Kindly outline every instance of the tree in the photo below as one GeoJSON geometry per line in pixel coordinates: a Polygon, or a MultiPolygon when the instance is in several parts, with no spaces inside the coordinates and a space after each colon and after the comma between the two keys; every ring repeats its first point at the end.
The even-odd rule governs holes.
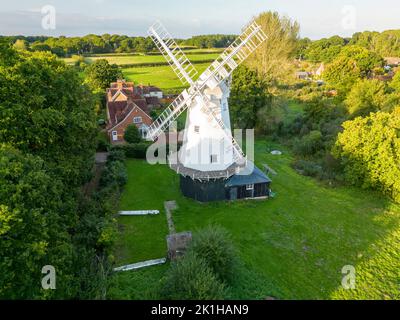
{"type": "Polygon", "coordinates": [[[18,39],[17,39],[13,46],[16,50],[27,50],[29,46],[28,42],[26,40],[18,39]]]}
{"type": "Polygon", "coordinates": [[[327,39],[322,39],[312,42],[305,51],[305,55],[306,59],[312,62],[323,62],[328,63],[332,61],[340,52],[345,45],[346,45],[346,41],[342,38],[338,36],[334,36],[327,39]]]}
{"type": "Polygon", "coordinates": [[[38,277],[44,265],[51,264],[57,268],[60,276],[58,280],[61,285],[65,279],[62,272],[69,266],[68,260],[72,259],[70,252],[71,247],[68,243],[69,236],[63,222],[66,218],[59,214],[65,209],[62,199],[62,183],[47,172],[44,161],[31,155],[26,155],[7,145],[0,144],[0,234],[1,238],[0,245],[0,298],[29,299],[38,298],[43,294],[40,289],[38,277]]]}
{"type": "Polygon", "coordinates": [[[382,67],[383,63],[383,58],[372,52],[364,48],[357,46],[346,46],[341,51],[339,55],[327,67],[323,76],[326,81],[337,89],[342,97],[349,92],[354,84],[360,79],[365,78],[372,74],[373,70],[376,68],[382,67]]]}
{"type": "Polygon", "coordinates": [[[141,142],[142,138],[138,129],[135,124],[132,124],[128,126],[124,134],[124,138],[126,142],[131,143],[137,143],[141,142]]]}
{"type": "Polygon", "coordinates": [[[349,183],[366,188],[371,188],[379,190],[396,201],[400,203],[400,139],[399,135],[400,125],[400,107],[396,107],[392,113],[382,112],[372,113],[365,118],[359,117],[353,120],[345,122],[343,126],[344,131],[339,134],[334,148],[333,153],[341,162],[344,168],[345,178],[349,183]]]}
{"type": "Polygon", "coordinates": [[[257,72],[243,66],[241,66],[235,71],[231,88],[231,92],[229,100],[230,112],[232,121],[236,127],[244,129],[247,128],[254,128],[256,124],[258,111],[268,103],[270,97],[267,91],[265,82],[258,76],[257,72]]]}
{"type": "Polygon", "coordinates": [[[51,52],[51,47],[46,44],[40,43],[33,43],[31,46],[32,51],[47,51],[51,52]]]}
{"type": "Polygon", "coordinates": [[[54,169],[64,174],[65,182],[72,186],[79,185],[85,181],[90,173],[92,164],[91,160],[95,147],[96,130],[95,99],[86,86],[82,85],[78,73],[72,68],[67,66],[50,53],[40,52],[19,54],[12,64],[0,69],[0,85],[2,89],[0,93],[0,142],[10,143],[22,151],[37,155],[54,165],[54,169]]]}
{"type": "Polygon", "coordinates": [[[299,24],[286,17],[282,17],[276,12],[264,12],[259,15],[256,20],[268,37],[258,49],[247,59],[245,63],[249,68],[257,71],[260,77],[268,82],[279,79],[285,79],[287,76],[292,66],[292,61],[290,60],[294,57],[297,47],[297,43],[299,35],[299,24]]]}
{"type": "Polygon", "coordinates": [[[305,135],[300,139],[296,140],[294,146],[294,152],[299,155],[306,156],[308,156],[313,155],[319,151],[321,151],[323,147],[322,140],[322,134],[319,130],[315,130],[305,135]]]}
{"type": "MultiPolygon", "coordinates": [[[[80,280],[83,271],[75,269],[77,263],[87,263],[99,253],[99,246],[82,244],[77,244],[74,239],[79,238],[78,227],[87,213],[80,210],[78,196],[81,192],[81,186],[89,180],[94,163],[94,156],[97,130],[94,97],[88,88],[84,85],[75,69],[66,65],[52,54],[44,52],[23,52],[17,51],[4,41],[0,40],[0,231],[1,238],[0,245],[0,298],[21,298],[25,299],[52,298],[78,298],[82,287],[80,280]],[[57,290],[41,290],[40,281],[41,268],[49,263],[57,269],[57,290]]],[[[97,211],[99,223],[91,229],[94,234],[103,228],[106,218],[101,216],[102,212],[97,211]]]]}
{"type": "Polygon", "coordinates": [[[396,72],[396,73],[393,78],[389,85],[396,93],[400,94],[400,72],[396,72]]]}
{"type": "Polygon", "coordinates": [[[110,86],[110,83],[114,82],[122,77],[122,72],[116,64],[111,64],[105,59],[99,59],[85,69],[85,82],[89,84],[93,91],[103,91],[110,86]]]}
{"type": "Polygon", "coordinates": [[[353,87],[349,93],[345,101],[348,111],[352,116],[363,116],[367,115],[371,112],[375,112],[383,108],[384,103],[386,98],[385,93],[385,84],[381,81],[375,79],[373,80],[364,79],[358,81],[353,87]]]}

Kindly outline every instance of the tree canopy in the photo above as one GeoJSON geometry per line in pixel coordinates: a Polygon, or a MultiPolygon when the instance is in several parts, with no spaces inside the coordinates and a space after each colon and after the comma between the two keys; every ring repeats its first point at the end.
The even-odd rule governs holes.
{"type": "Polygon", "coordinates": [[[363,118],[359,117],[351,121],[348,121],[343,124],[344,131],[339,134],[334,150],[335,156],[339,158],[343,164],[346,179],[349,183],[367,188],[374,188],[379,190],[388,195],[399,203],[400,199],[400,139],[399,135],[400,129],[400,107],[397,107],[392,113],[382,112],[372,113],[368,116],[363,118]]]}
{"type": "Polygon", "coordinates": [[[94,91],[103,91],[110,86],[111,83],[117,80],[122,78],[122,72],[116,64],[111,64],[105,59],[99,59],[92,64],[86,67],[85,71],[86,81],[94,91]]]}
{"type": "Polygon", "coordinates": [[[376,80],[372,80],[364,79],[358,81],[352,88],[346,98],[345,103],[349,112],[353,116],[365,116],[372,112],[378,111],[383,108],[386,99],[385,94],[385,85],[382,81],[376,80]]]}
{"type": "Polygon", "coordinates": [[[257,116],[258,111],[268,103],[270,97],[267,91],[265,82],[258,76],[257,72],[244,66],[241,66],[235,71],[232,83],[230,96],[229,100],[230,112],[233,124],[238,128],[254,128],[256,124],[257,116]]]}
{"type": "Polygon", "coordinates": [[[280,16],[277,12],[272,12],[265,12],[256,17],[257,22],[268,37],[252,55],[248,57],[245,63],[250,69],[256,70],[259,76],[268,82],[274,80],[285,79],[292,66],[291,60],[294,56],[296,52],[299,35],[299,24],[284,16],[280,16]]]}
{"type": "Polygon", "coordinates": [[[341,95],[350,91],[353,85],[360,79],[365,78],[370,75],[371,75],[374,69],[383,66],[383,58],[367,49],[357,46],[348,46],[343,48],[334,60],[327,66],[323,76],[326,81],[340,91],[341,95]]]}
{"type": "MultiPolygon", "coordinates": [[[[88,277],[87,269],[96,253],[96,248],[94,243],[73,240],[82,236],[79,230],[87,237],[97,238],[102,230],[101,224],[84,230],[86,214],[91,213],[86,207],[82,213],[78,197],[81,186],[89,180],[93,166],[97,130],[94,98],[88,87],[84,85],[74,68],[67,66],[55,56],[46,52],[15,51],[6,41],[0,40],[0,243],[0,298],[23,298],[28,299],[51,298],[75,298],[80,295],[83,284],[80,277],[88,277]],[[40,285],[41,271],[44,265],[51,265],[55,267],[57,276],[57,290],[43,290],[40,285]]],[[[102,219],[96,216],[97,221],[102,219]]],[[[91,219],[93,225],[95,220],[91,219]]]]}

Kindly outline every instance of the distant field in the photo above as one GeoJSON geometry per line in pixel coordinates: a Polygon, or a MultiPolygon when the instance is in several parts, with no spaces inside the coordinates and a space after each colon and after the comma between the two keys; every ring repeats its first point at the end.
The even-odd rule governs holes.
{"type": "MultiPolygon", "coordinates": [[[[136,55],[124,56],[120,56],[104,56],[88,57],[84,59],[89,63],[92,63],[97,60],[101,59],[105,59],[109,61],[109,63],[114,64],[120,65],[133,64],[154,63],[165,62],[165,58],[161,55],[156,55],[140,56],[136,55]]],[[[192,54],[188,55],[189,60],[193,62],[200,61],[216,59],[219,54],[217,53],[212,53],[210,54],[192,54]]]]}
{"type": "MultiPolygon", "coordinates": [[[[151,55],[129,54],[123,53],[121,54],[98,54],[86,57],[85,60],[88,63],[92,63],[97,60],[101,59],[105,59],[109,61],[109,63],[120,65],[161,63],[166,62],[164,57],[161,54],[157,55],[151,55]]],[[[198,62],[216,59],[222,51],[224,49],[191,49],[185,51],[190,61],[194,62],[198,62]]],[[[63,61],[68,64],[72,64],[76,61],[72,58],[62,58],[63,61]]]]}
{"type": "MultiPolygon", "coordinates": [[[[147,84],[151,84],[160,87],[163,91],[168,92],[179,92],[185,88],[175,74],[170,66],[158,66],[156,67],[142,67],[124,68],[122,69],[125,79],[136,83],[147,84]]],[[[194,66],[198,72],[198,76],[211,64],[209,63],[195,64],[194,66]]]]}

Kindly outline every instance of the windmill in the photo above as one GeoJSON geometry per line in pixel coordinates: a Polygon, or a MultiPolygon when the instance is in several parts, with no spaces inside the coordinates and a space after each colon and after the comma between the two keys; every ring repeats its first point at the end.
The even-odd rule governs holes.
{"type": "MultiPolygon", "coordinates": [[[[233,137],[231,131],[228,101],[232,73],[250,54],[254,52],[267,37],[258,24],[254,20],[244,28],[242,33],[195,81],[194,78],[198,73],[187,57],[161,23],[157,22],[150,27],[148,33],[159,50],[183,84],[189,85],[159,116],[148,129],[147,136],[148,140],[156,140],[183,112],[187,111],[186,125],[184,131],[183,144],[178,153],[170,154],[169,159],[170,167],[181,175],[181,188],[184,194],[202,201],[217,200],[224,198],[236,198],[229,189],[229,197],[225,196],[227,192],[227,184],[235,175],[242,174],[248,166],[248,162],[244,153],[233,137]]],[[[248,183],[246,188],[250,189],[252,183],[248,183]]],[[[247,175],[255,175],[252,170],[247,175]]],[[[263,190],[268,186],[262,186],[263,190]]],[[[254,196],[254,185],[252,192],[254,196]]]]}

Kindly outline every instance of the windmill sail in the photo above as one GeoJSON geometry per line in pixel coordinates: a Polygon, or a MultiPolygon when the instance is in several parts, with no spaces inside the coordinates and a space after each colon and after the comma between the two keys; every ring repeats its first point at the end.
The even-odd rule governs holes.
{"type": "Polygon", "coordinates": [[[243,33],[222,53],[200,77],[199,82],[205,83],[212,88],[216,87],[219,83],[228,78],[239,65],[265,41],[267,37],[259,25],[254,21],[245,28],[243,33]]]}
{"type": "Polygon", "coordinates": [[[169,125],[178,118],[180,114],[186,110],[190,104],[194,96],[189,94],[186,89],[160,114],[160,116],[149,126],[147,133],[147,138],[152,140],[156,140],[156,138],[160,136],[166,129],[168,129],[169,125]]]}
{"type": "Polygon", "coordinates": [[[172,68],[176,74],[183,84],[193,84],[192,78],[198,73],[197,71],[183,52],[178,46],[175,41],[169,33],[161,23],[162,22],[157,22],[151,26],[148,32],[153,41],[166,60],[172,68]]]}

